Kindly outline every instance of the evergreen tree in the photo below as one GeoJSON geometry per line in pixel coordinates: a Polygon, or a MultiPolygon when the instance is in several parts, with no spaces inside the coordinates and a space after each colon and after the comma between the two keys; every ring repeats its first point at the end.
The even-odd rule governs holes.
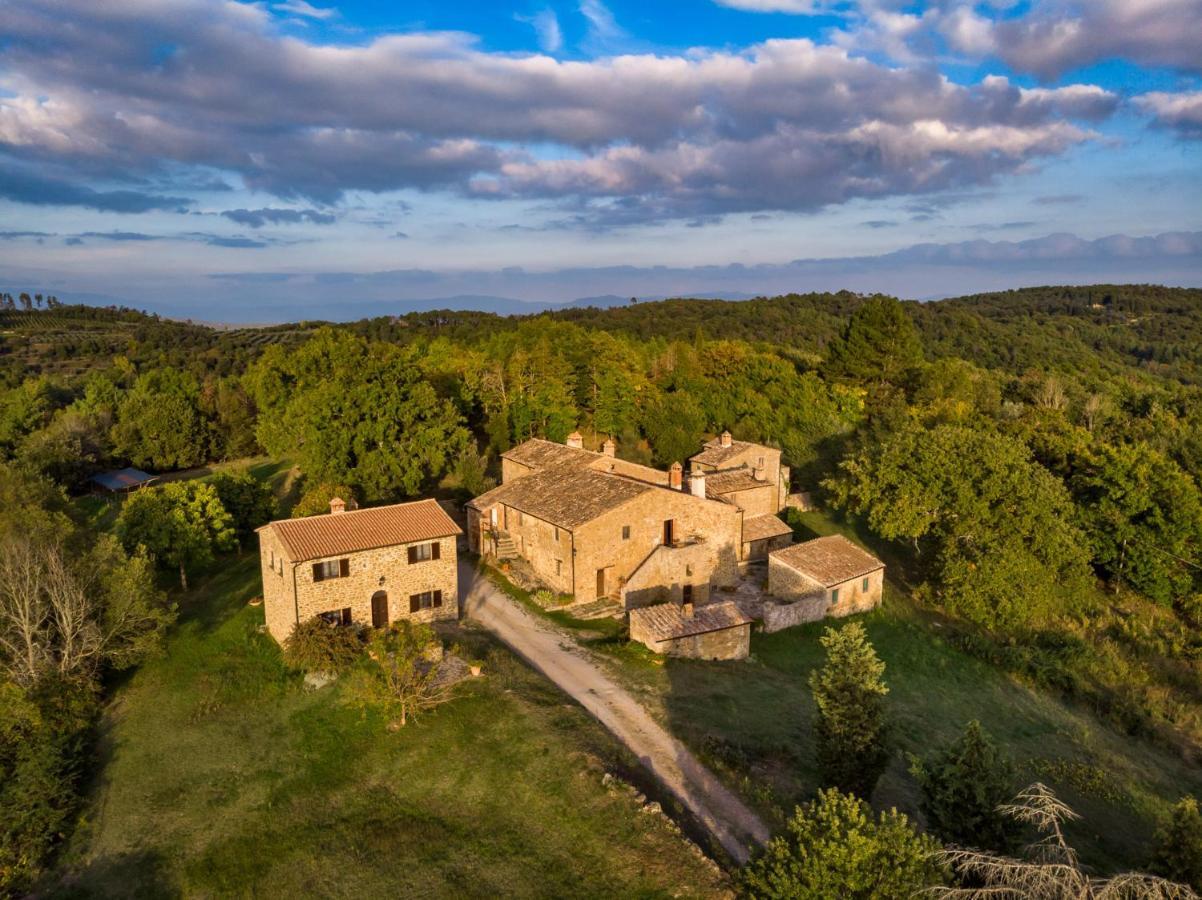
{"type": "Polygon", "coordinates": [[[867,802],[830,788],[819,793],[818,799],[796,809],[783,834],[770,841],[763,854],[751,862],[742,873],[740,892],[744,897],[789,900],[830,898],[886,900],[915,897],[943,881],[944,872],[936,857],[939,846],[931,837],[918,834],[904,815],[892,809],[874,818],[867,802]]]}
{"type": "Polygon", "coordinates": [[[901,302],[893,298],[877,296],[867,300],[853,312],[843,333],[831,343],[825,370],[835,377],[859,381],[898,383],[908,371],[923,362],[923,351],[917,330],[901,302]]]}
{"type": "Polygon", "coordinates": [[[999,813],[998,808],[1012,797],[1013,767],[975,720],[969,723],[962,735],[948,746],[924,760],[914,758],[911,770],[922,790],[922,808],[931,829],[949,843],[1005,852],[1014,844],[1018,830],[1013,820],[999,813]]]}
{"type": "Polygon", "coordinates": [[[1158,832],[1152,866],[1153,871],[1173,881],[1189,884],[1194,890],[1202,891],[1202,813],[1197,800],[1191,796],[1184,796],[1173,808],[1169,822],[1158,832]]]}
{"type": "Polygon", "coordinates": [[[885,664],[878,658],[860,623],[850,623],[838,629],[827,628],[821,640],[827,654],[825,667],[811,674],[810,684],[818,711],[816,727],[818,760],[824,782],[841,790],[868,798],[885,767],[887,760],[883,698],[888,689],[882,678],[885,664]]]}

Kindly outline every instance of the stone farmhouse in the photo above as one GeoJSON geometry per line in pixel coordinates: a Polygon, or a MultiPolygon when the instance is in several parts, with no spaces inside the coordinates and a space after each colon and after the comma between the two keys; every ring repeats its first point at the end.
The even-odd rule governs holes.
{"type": "Polygon", "coordinates": [[[743,659],[749,654],[751,628],[754,620],[733,601],[728,600],[697,607],[692,602],[680,604],[664,603],[630,611],[629,629],[631,640],[643,643],[653,651],[664,655],[712,660],[743,659]]]}
{"type": "Polygon", "coordinates": [[[502,454],[502,484],[468,503],[468,540],[471,547],[489,558],[521,558],[544,585],[580,600],[611,599],[627,610],[664,602],[705,604],[715,588],[734,586],[741,562],[789,540],[790,530],[775,514],[783,505],[788,471],[779,465],[779,450],[735,441],[726,433],[695,457],[687,481],[678,462],[665,471],[617,459],[613,440],[606,440],[600,452],[584,450],[580,433],[573,433],[564,445],[534,438],[502,454]]]}
{"type": "Polygon", "coordinates": [[[765,630],[771,632],[805,622],[816,621],[828,617],[840,617],[870,610],[880,605],[883,591],[884,563],[843,536],[831,535],[773,551],[769,556],[768,594],[759,613],[765,630]]]}
{"type": "Polygon", "coordinates": [[[284,641],[298,623],[319,615],[336,624],[360,624],[383,627],[402,618],[426,622],[458,618],[457,560],[456,541],[462,531],[434,499],[349,511],[341,499],[334,498],[329,514],[272,522],[258,529],[265,616],[268,630],[277,641],[284,641]]]}

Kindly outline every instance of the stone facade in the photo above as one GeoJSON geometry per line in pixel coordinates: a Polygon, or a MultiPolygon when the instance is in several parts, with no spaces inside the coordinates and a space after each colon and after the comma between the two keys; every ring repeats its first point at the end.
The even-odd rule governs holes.
{"type": "Polygon", "coordinates": [[[790,602],[773,604],[765,602],[763,619],[766,631],[773,631],[793,625],[828,617],[836,618],[870,610],[880,605],[883,593],[884,568],[828,586],[809,577],[774,556],[769,556],[768,591],[772,596],[790,602]],[[770,617],[775,627],[770,627],[770,617]]]}
{"type": "Polygon", "coordinates": [[[631,640],[645,644],[654,652],[665,656],[706,660],[735,660],[744,659],[749,655],[751,626],[748,624],[702,634],[661,641],[636,636],[633,626],[631,632],[631,640]]]}
{"type": "Polygon", "coordinates": [[[743,613],[735,603],[726,601],[696,606],[691,603],[665,603],[631,610],[629,619],[631,641],[642,643],[654,652],[668,656],[712,660],[744,659],[749,655],[752,619],[743,613]]]}
{"type": "Polygon", "coordinates": [[[717,556],[717,548],[705,540],[671,546],[659,545],[630,576],[622,589],[623,606],[627,610],[668,602],[680,604],[688,600],[700,604],[708,602],[711,596],[712,582],[721,570],[721,563],[717,556]]]}
{"type": "Polygon", "coordinates": [[[323,613],[340,614],[349,609],[349,623],[373,625],[373,600],[385,612],[388,623],[403,619],[425,622],[458,619],[458,603],[456,536],[449,536],[295,562],[288,558],[283,542],[269,527],[259,531],[265,617],[268,630],[277,641],[284,642],[297,623],[323,613]],[[441,605],[411,612],[411,596],[436,591],[441,591],[441,605]],[[437,543],[439,558],[409,562],[409,547],[437,543]],[[315,566],[332,561],[337,570],[347,574],[316,579],[315,566]]]}
{"type": "Polygon", "coordinates": [[[764,560],[774,550],[789,546],[793,539],[791,534],[784,534],[764,539],[745,542],[743,546],[743,559],[748,560],[764,560]]]}

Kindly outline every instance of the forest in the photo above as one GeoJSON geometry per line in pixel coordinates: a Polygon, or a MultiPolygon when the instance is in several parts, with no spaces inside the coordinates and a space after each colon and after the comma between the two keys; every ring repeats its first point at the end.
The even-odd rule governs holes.
{"type": "Polygon", "coordinates": [[[302,475],[300,509],[319,509],[335,490],[368,505],[432,494],[465,499],[496,482],[500,452],[532,436],[559,441],[578,428],[592,447],[612,435],[622,457],[660,467],[685,458],[717,431],[780,447],[797,489],[874,536],[952,642],[992,666],[1093,710],[1118,732],[1172,751],[1196,766],[1202,755],[1202,291],[1143,285],[1032,288],[925,303],[848,293],[781,296],[740,302],[683,299],[505,318],[480,313],[428,312],[341,324],[309,322],[258,329],[213,329],[126,310],[63,305],[0,309],[0,541],[0,665],[0,892],[33,876],[71,828],[101,702],[116,677],[151,655],[175,614],[169,589],[213,555],[253,541],[252,529],[274,515],[271,500],[238,473],[204,486],[176,482],[122,514],[115,536],[95,537],[75,502],[95,473],[129,464],[159,474],[262,456],[293,461],[302,475]],[[29,580],[42,584],[36,610],[12,602],[29,580]]]}

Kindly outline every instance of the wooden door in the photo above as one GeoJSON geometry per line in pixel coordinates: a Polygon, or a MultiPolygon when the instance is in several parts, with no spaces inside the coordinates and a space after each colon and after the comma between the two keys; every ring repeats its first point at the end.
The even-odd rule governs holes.
{"type": "Polygon", "coordinates": [[[596,570],[596,596],[598,599],[606,597],[606,586],[605,569],[601,568],[596,570]]]}
{"type": "Polygon", "coordinates": [[[674,537],[674,521],[669,519],[664,521],[663,526],[663,544],[668,546],[672,545],[674,537]]]}
{"type": "Polygon", "coordinates": [[[383,628],[387,627],[389,623],[388,608],[388,594],[384,591],[378,591],[371,597],[372,617],[372,626],[375,628],[383,628]]]}

